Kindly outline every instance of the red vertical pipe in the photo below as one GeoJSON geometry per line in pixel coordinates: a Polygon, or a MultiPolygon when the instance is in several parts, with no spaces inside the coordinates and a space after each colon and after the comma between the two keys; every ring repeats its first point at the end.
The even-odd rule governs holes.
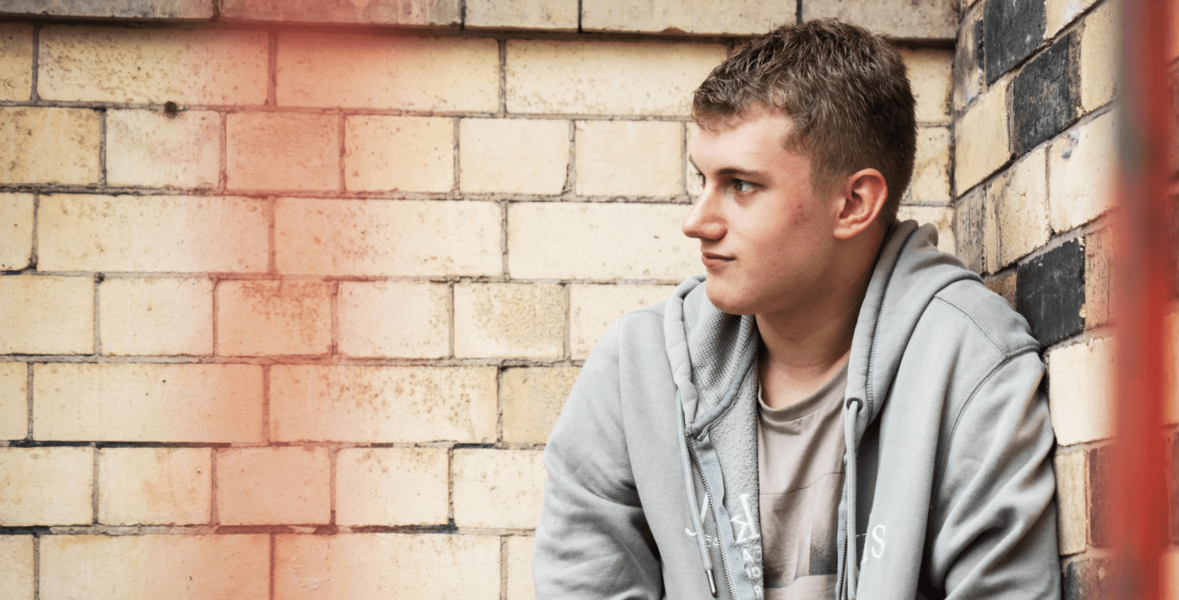
{"type": "Polygon", "coordinates": [[[1159,559],[1166,540],[1167,523],[1162,416],[1164,397],[1164,318],[1171,294],[1174,268],[1168,234],[1167,187],[1170,171],[1168,118],[1169,100],[1166,48],[1169,0],[1124,0],[1122,19],[1122,110],[1119,135],[1120,173],[1119,249],[1117,278],[1117,337],[1118,341],[1116,414],[1118,420],[1110,487],[1114,507],[1113,531],[1119,566],[1112,597],[1149,600],[1160,600],[1159,559]]]}

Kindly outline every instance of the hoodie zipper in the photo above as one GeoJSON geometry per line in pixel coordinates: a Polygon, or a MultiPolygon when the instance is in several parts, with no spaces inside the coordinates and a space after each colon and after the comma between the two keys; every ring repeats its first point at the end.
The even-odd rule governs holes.
{"type": "MultiPolygon", "coordinates": [[[[694,448],[691,434],[685,430],[685,435],[688,439],[687,447],[691,458],[700,474],[706,497],[717,531],[717,538],[722,566],[728,586],[728,590],[731,598],[735,598],[735,588],[727,557],[727,553],[721,540],[719,516],[702,466],[694,448]]],[[[702,527],[697,535],[704,535],[702,527]]]]}

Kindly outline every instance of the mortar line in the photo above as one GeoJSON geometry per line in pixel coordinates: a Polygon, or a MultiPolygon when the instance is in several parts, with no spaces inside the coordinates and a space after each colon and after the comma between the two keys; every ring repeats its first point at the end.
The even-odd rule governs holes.
{"type": "Polygon", "coordinates": [[[496,372],[496,409],[497,413],[496,424],[496,441],[495,446],[501,448],[507,446],[504,441],[503,426],[503,380],[505,368],[501,367],[497,367],[496,372]]]}
{"type": "Polygon", "coordinates": [[[227,188],[227,124],[228,114],[224,112],[219,112],[219,160],[218,191],[224,193],[227,188]]]}
{"type": "Polygon", "coordinates": [[[460,0],[460,19],[459,30],[461,31],[466,29],[466,22],[467,4],[466,0],[460,0]]]}
{"type": "Polygon", "coordinates": [[[452,186],[450,195],[456,199],[461,196],[461,163],[460,159],[461,149],[461,118],[455,117],[453,120],[452,166],[453,171],[452,186]]]}
{"type": "Polygon", "coordinates": [[[500,585],[499,596],[500,600],[507,600],[507,595],[508,587],[507,583],[508,573],[508,536],[500,536],[500,585]]]}
{"type": "Polygon", "coordinates": [[[577,28],[578,34],[583,33],[583,0],[578,0],[577,28]]]}
{"type": "Polygon", "coordinates": [[[39,60],[40,34],[42,26],[40,23],[34,23],[32,35],[32,45],[31,86],[29,102],[35,104],[40,102],[40,98],[38,89],[39,85],[39,60]]]}
{"type": "Polygon", "coordinates": [[[269,559],[268,563],[269,569],[269,600],[274,600],[275,596],[276,547],[276,534],[272,533],[269,536],[269,559]]]}
{"type": "Polygon", "coordinates": [[[500,201],[501,209],[501,239],[502,267],[504,279],[511,281],[509,266],[508,245],[509,228],[508,230],[508,212],[509,206],[507,200],[500,201]]]}
{"type": "Polygon", "coordinates": [[[328,446],[329,470],[329,506],[330,510],[329,525],[335,526],[337,522],[337,478],[338,470],[337,466],[339,449],[337,446],[328,446]]]}
{"type": "Polygon", "coordinates": [[[90,446],[92,451],[92,525],[97,526],[99,523],[98,519],[99,515],[99,497],[100,493],[99,476],[99,451],[96,443],[91,442],[90,446]]]}
{"type": "Polygon", "coordinates": [[[333,281],[331,292],[330,311],[331,343],[329,351],[330,355],[335,356],[339,354],[340,339],[339,308],[340,281],[333,281]]]}
{"type": "Polygon", "coordinates": [[[453,524],[455,515],[454,506],[454,446],[450,445],[447,449],[447,466],[448,478],[447,482],[448,490],[448,523],[453,524]]]}
{"type": "Polygon", "coordinates": [[[270,385],[271,365],[262,365],[262,384],[263,388],[262,393],[263,398],[262,413],[262,418],[264,431],[264,435],[267,445],[270,445],[272,441],[270,415],[270,385]]]}
{"type": "Polygon", "coordinates": [[[796,0],[796,7],[795,12],[796,20],[796,24],[801,24],[803,21],[803,0],[796,0]]]}
{"type": "Polygon", "coordinates": [[[448,358],[455,359],[455,286],[455,282],[449,282],[448,285],[448,333],[448,358]]]}
{"type": "Polygon", "coordinates": [[[219,303],[218,298],[221,279],[215,275],[211,276],[212,282],[212,325],[211,329],[212,335],[212,355],[216,356],[218,352],[219,334],[219,303]]]}
{"type": "Polygon", "coordinates": [[[107,110],[104,108],[98,110],[99,122],[99,178],[98,185],[106,188],[108,179],[107,174],[107,110]]]}
{"type": "Polygon", "coordinates": [[[102,272],[95,274],[93,278],[94,287],[93,292],[93,353],[96,357],[102,354],[102,348],[100,330],[100,291],[101,283],[106,279],[102,272]]]}
{"type": "Polygon", "coordinates": [[[211,493],[210,498],[209,526],[216,527],[219,523],[218,484],[218,458],[219,450],[215,447],[210,449],[210,478],[211,482],[210,489],[211,493]]]}
{"type": "Polygon", "coordinates": [[[27,370],[26,387],[27,431],[26,440],[33,441],[34,393],[34,363],[29,361],[26,365],[27,370]]]}
{"type": "Polygon", "coordinates": [[[345,163],[346,145],[346,116],[342,111],[338,117],[338,135],[339,139],[338,160],[338,189],[341,194],[347,193],[346,178],[346,167],[345,163]]]}
{"type": "Polygon", "coordinates": [[[34,600],[40,600],[40,591],[39,587],[40,581],[40,542],[41,534],[33,534],[33,574],[34,600]]]}
{"type": "Polygon", "coordinates": [[[37,268],[39,260],[39,217],[40,193],[33,193],[33,219],[32,230],[31,249],[29,262],[26,268],[30,268],[35,271],[37,268]]]}
{"type": "Polygon", "coordinates": [[[569,193],[575,195],[576,181],[577,177],[576,164],[576,152],[577,122],[573,119],[569,119],[569,134],[568,150],[567,159],[567,171],[565,187],[563,188],[562,193],[569,193]]]}
{"type": "Polygon", "coordinates": [[[267,251],[267,274],[273,275],[277,274],[276,259],[276,211],[277,199],[273,196],[268,196],[267,201],[268,212],[267,216],[268,222],[267,242],[268,246],[267,251]]]}
{"type": "MultiPolygon", "coordinates": [[[[506,104],[506,38],[497,39],[498,49],[498,65],[499,69],[498,86],[498,109],[497,116],[504,117],[507,115],[506,104]]],[[[579,11],[579,20],[580,18],[580,9],[579,11]]]]}
{"type": "Polygon", "coordinates": [[[268,35],[267,92],[266,106],[271,110],[275,109],[277,105],[276,95],[277,97],[277,62],[278,40],[278,32],[272,29],[267,31],[268,35]]]}

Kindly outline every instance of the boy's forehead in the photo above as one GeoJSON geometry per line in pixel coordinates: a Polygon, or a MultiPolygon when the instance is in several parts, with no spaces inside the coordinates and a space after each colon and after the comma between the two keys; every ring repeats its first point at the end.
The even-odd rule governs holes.
{"type": "Polygon", "coordinates": [[[792,121],[781,112],[758,111],[744,113],[736,117],[719,120],[714,119],[700,124],[698,132],[688,150],[688,160],[698,167],[700,162],[713,162],[720,159],[726,162],[738,161],[752,165],[772,162],[773,158],[787,152],[785,144],[792,126],[792,121]]]}

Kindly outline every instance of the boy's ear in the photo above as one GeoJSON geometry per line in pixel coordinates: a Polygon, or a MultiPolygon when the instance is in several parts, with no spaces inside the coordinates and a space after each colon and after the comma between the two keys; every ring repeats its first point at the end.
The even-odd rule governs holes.
{"type": "Polygon", "coordinates": [[[834,235],[837,239],[846,240],[852,239],[870,227],[877,219],[888,197],[888,186],[882,174],[877,169],[867,168],[850,174],[841,189],[841,204],[835,225],[834,235]]]}

